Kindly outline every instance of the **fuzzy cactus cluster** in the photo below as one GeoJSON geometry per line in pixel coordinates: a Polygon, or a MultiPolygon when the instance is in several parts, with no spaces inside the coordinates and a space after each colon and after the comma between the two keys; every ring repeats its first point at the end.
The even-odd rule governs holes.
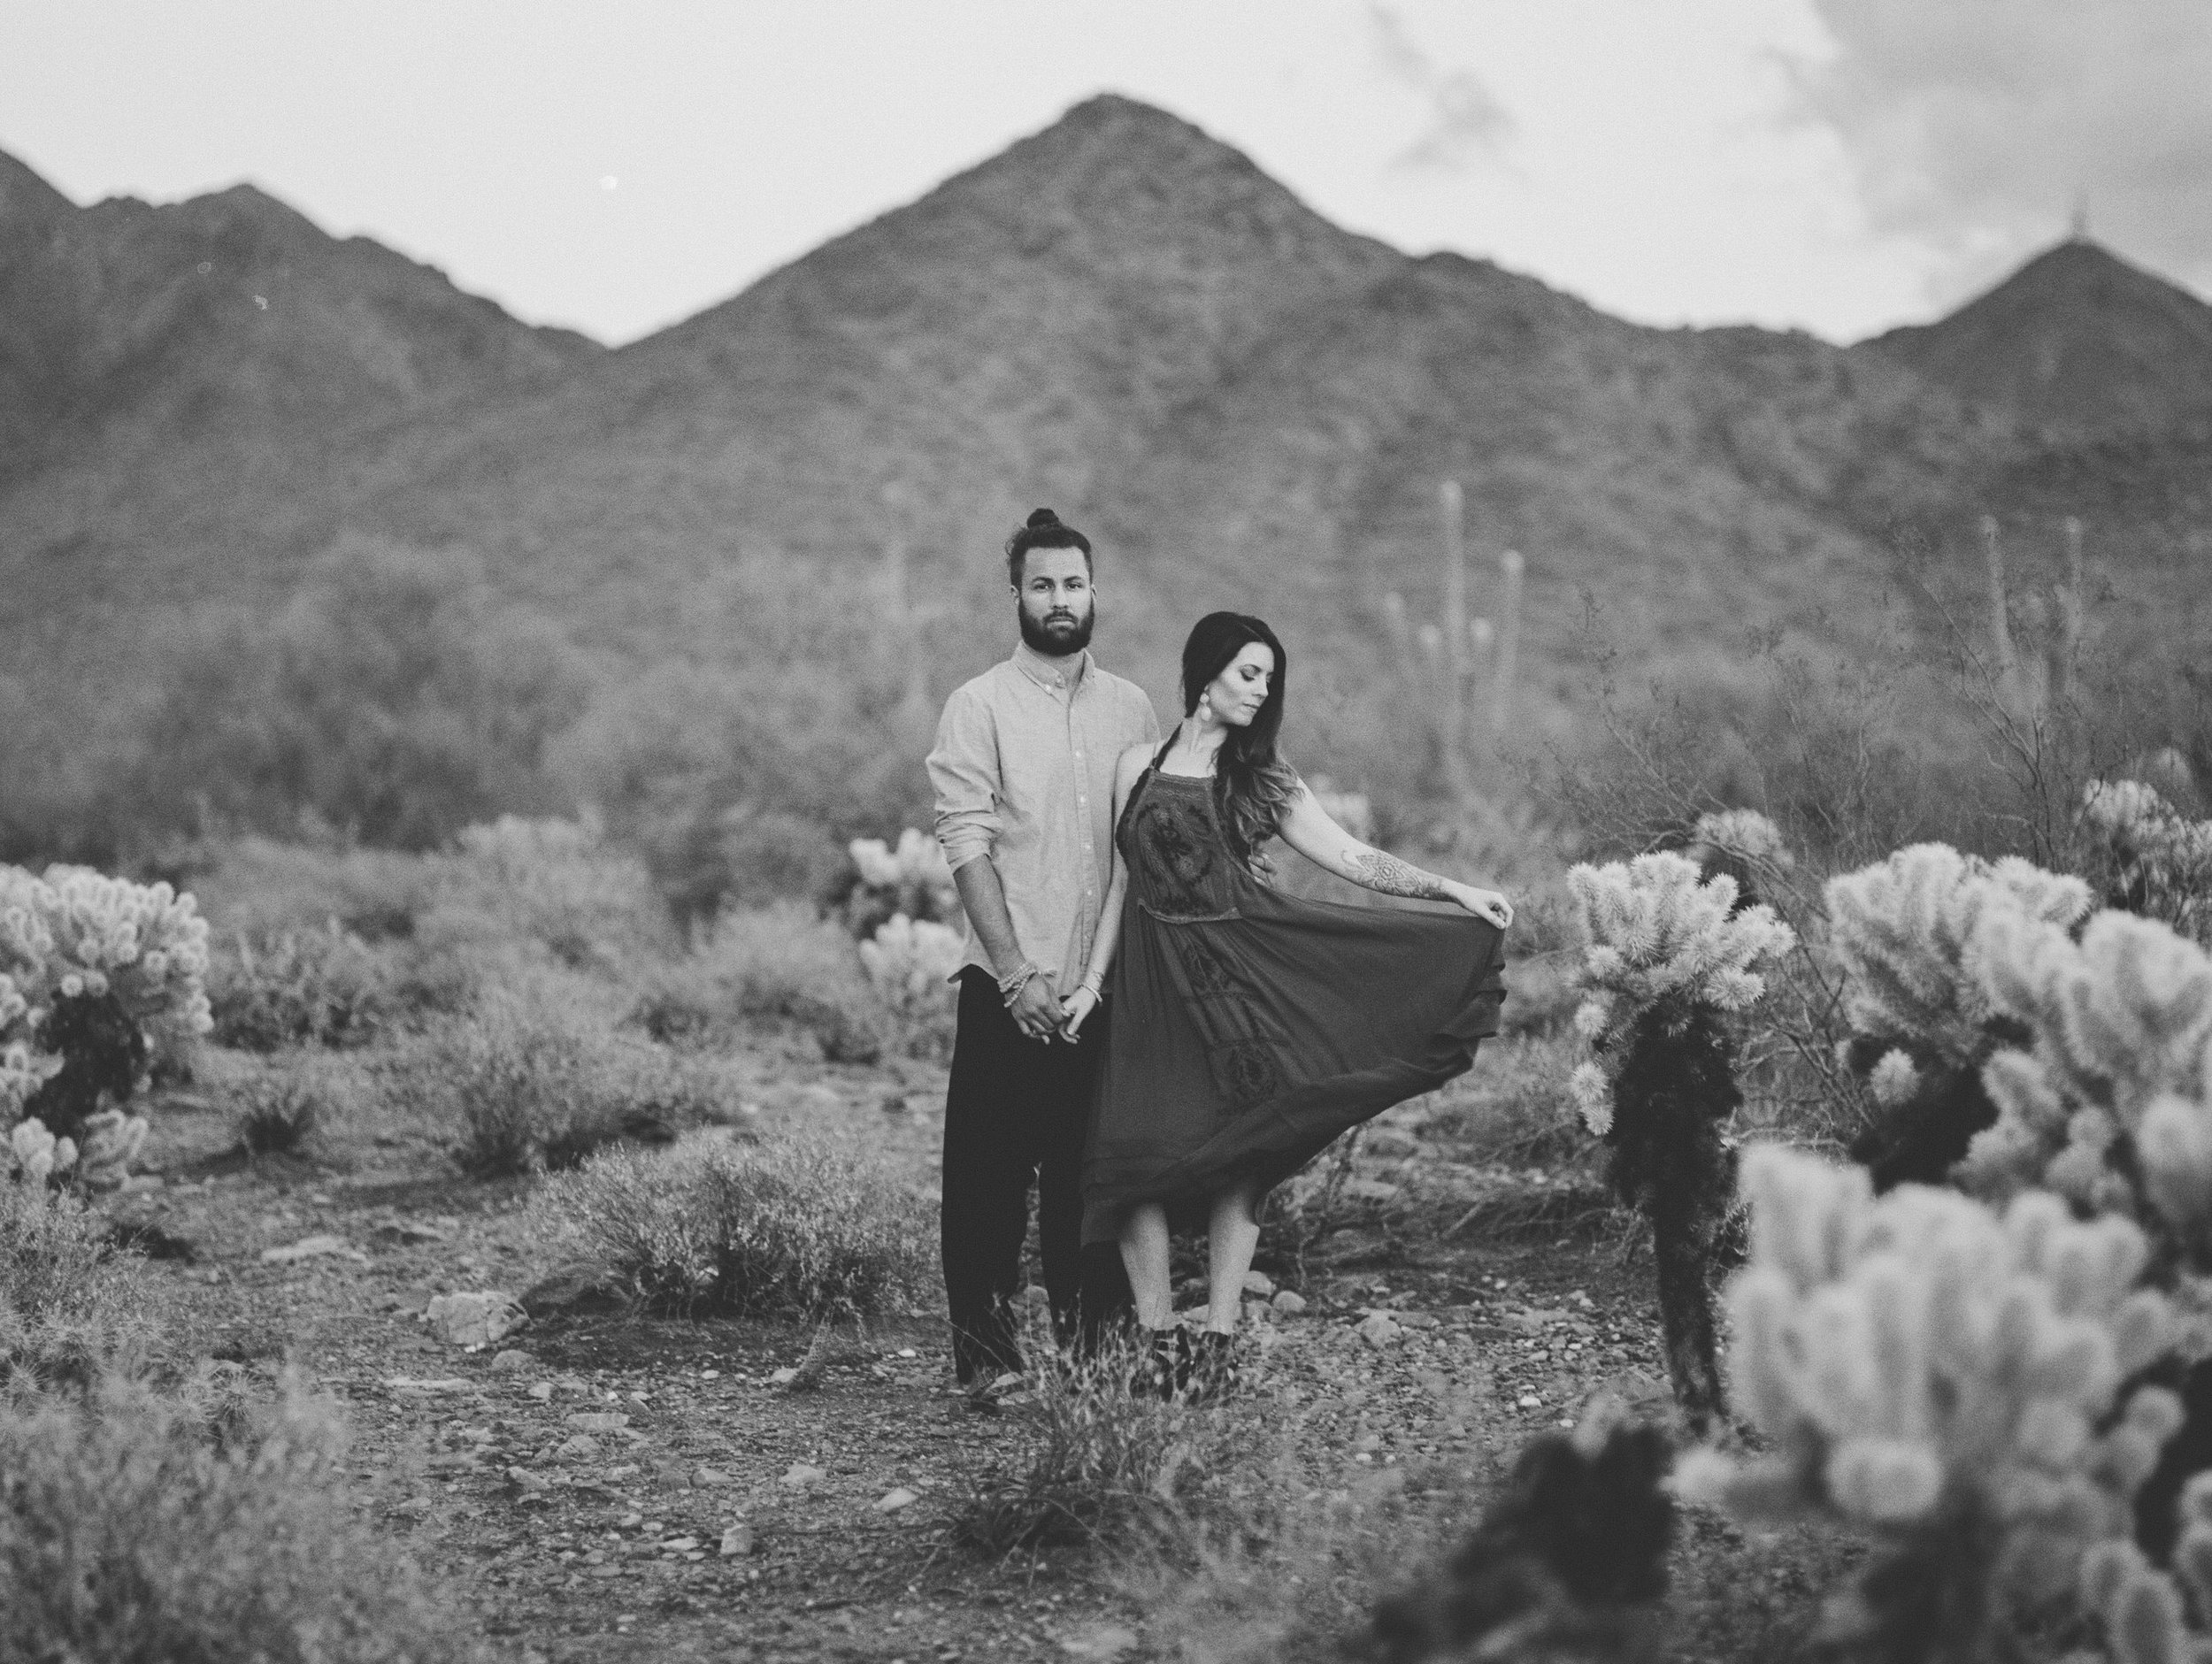
{"type": "Polygon", "coordinates": [[[2069,1587],[2085,1549],[2129,1532],[2131,1501],[2183,1418],[2178,1399],[2154,1385],[2124,1391],[2130,1378],[2171,1347],[2181,1321],[2165,1294],[2137,1285],[2150,1253],[2142,1231],[2116,1216],[2076,1222],[2060,1199],[2043,1192],[2017,1197],[2002,1211],[1954,1192],[1912,1185],[1878,1198],[1864,1171],[1770,1146],[1747,1155],[1744,1179],[1752,1207],[1751,1260],[1729,1290],[1736,1338],[1729,1362],[1736,1404],[1772,1442],[1772,1453],[1751,1461],[1705,1449],[1686,1458],[1678,1477],[1683,1494],[1763,1522],[1814,1514],[1842,1518],[1874,1535],[1878,1551],[1835,1622],[1864,1641],[1907,1631],[1917,1657],[1963,1659],[2004,1606],[2069,1587]],[[1909,1633],[1937,1621],[1943,1633],[1909,1633]]]}
{"type": "MultiPolygon", "coordinates": [[[[1767,987],[1762,968],[1794,945],[1794,933],[1767,907],[1738,908],[1738,885],[1724,874],[1707,879],[1697,864],[1681,855],[1659,851],[1621,863],[1576,866],[1568,876],[1587,944],[1579,976],[1585,997],[1575,1016],[1576,1029],[1601,1055],[1617,1051],[1619,1042],[1647,1020],[1669,1031],[1679,1033],[1700,1010],[1740,1012],[1759,1001],[1767,987]]],[[[1614,1082],[1602,1063],[1592,1060],[1578,1067],[1570,1085],[1586,1126],[1601,1137],[1612,1131],[1614,1082]]]]}
{"type": "Polygon", "coordinates": [[[1575,1023],[1596,1054],[1576,1070],[1570,1085],[1584,1124],[1609,1146],[1609,1177],[1621,1200],[1641,1210],[1652,1223],[1663,1328],[1675,1397],[1692,1426],[1702,1426],[1724,1410],[1710,1279],[1734,1185],[1733,1154],[1724,1131],[1741,1104],[1730,1017],[1755,1003],[1766,991],[1763,967],[1794,946],[1794,933],[1765,905],[1742,906],[1735,880],[1723,873],[1709,878],[1680,854],[1659,853],[1603,867],[1579,865],[1569,876],[1588,939],[1579,980],[1585,997],[1575,1023]]]}
{"type": "Polygon", "coordinates": [[[2111,906],[2159,918],[2200,938],[2212,927],[2212,821],[2192,821],[2150,785],[2132,780],[2097,781],[2085,787],[2082,817],[2084,826],[2096,836],[2111,864],[2111,906]]]}
{"type": "Polygon", "coordinates": [[[1736,809],[1703,814],[1694,822],[1693,840],[1750,861],[1764,861],[1786,870],[1794,867],[1794,858],[1787,849],[1782,834],[1770,817],[1754,809],[1736,809]]]}
{"type": "Polygon", "coordinates": [[[0,1128],[7,1129],[9,1172],[41,1184],[58,1176],[96,1189],[120,1183],[145,1136],[146,1122],[121,1109],[150,1061],[180,1054],[212,1025],[204,980],[208,962],[207,927],[189,895],[180,896],[165,883],[144,886],[79,867],[56,865],[39,874],[0,865],[0,1128]]]}
{"type": "Polygon", "coordinates": [[[1993,999],[1984,965],[1985,923],[2001,918],[2035,922],[2063,933],[2090,911],[2092,893],[2079,878],[2050,873],[2014,857],[1988,863],[1939,843],[1901,849],[1881,863],[1832,878],[1824,890],[1830,922],[1830,949],[1844,978],[1843,1015],[1853,1033],[1841,1048],[1843,1062],[1865,1081],[1876,1114],[1851,1150],[1875,1175],[1878,1189],[1907,1181],[1939,1184],[1998,1112],[1982,1086],[1982,1066],[2001,1046],[2024,1044],[2028,1035],[1993,999]]]}
{"type": "Polygon", "coordinates": [[[895,916],[903,915],[918,923],[942,924],[958,917],[958,892],[940,846],[933,838],[911,827],[902,830],[895,846],[880,839],[854,839],[847,847],[851,863],[847,892],[834,901],[854,937],[864,942],[872,939],[895,916]]]}
{"type": "Polygon", "coordinates": [[[2000,1113],[1995,1123],[1976,1138],[1959,1172],[1962,1183],[1978,1193],[2001,1197],[2031,1186],[2048,1188],[2085,1210],[2125,1214],[2167,1231],[2203,1264],[2212,1264],[2212,956],[2162,924],[2109,911],[2093,917],[2078,941],[2052,925],[2024,920],[1995,921],[1985,932],[1985,971],[1992,1000],[2030,1036],[2026,1047],[1993,1054],[1982,1074],[2000,1113]]]}
{"type": "Polygon", "coordinates": [[[120,1108],[100,1111],[83,1124],[81,1139],[55,1136],[36,1116],[16,1123],[2,1149],[10,1163],[7,1177],[35,1191],[56,1178],[73,1181],[88,1190],[111,1190],[121,1186],[148,1134],[150,1124],[143,1116],[127,1116],[120,1108]]]}
{"type": "Polygon", "coordinates": [[[2190,1626],[2190,1613],[2212,1624],[2212,1474],[2200,1474],[2181,1491],[2170,1573],[2156,1568],[2133,1542],[2116,1538],[2096,1545],[2083,1557],[2078,1581],[2082,1605],[2101,1620],[2110,1664],[2202,1664],[2212,1656],[2212,1637],[2190,1626]]]}
{"type": "Polygon", "coordinates": [[[870,980],[889,1005],[903,1016],[949,1002],[949,980],[962,962],[965,944],[959,932],[942,924],[912,918],[901,912],[879,927],[872,938],[858,944],[858,953],[870,980]]]}

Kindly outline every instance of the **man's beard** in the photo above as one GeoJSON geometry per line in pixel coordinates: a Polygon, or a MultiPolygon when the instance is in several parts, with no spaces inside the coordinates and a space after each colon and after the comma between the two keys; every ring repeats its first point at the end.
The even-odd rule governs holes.
{"type": "Polygon", "coordinates": [[[1032,650],[1051,656],[1069,656],[1086,648],[1091,639],[1096,617],[1096,604],[1094,600],[1071,627],[1037,620],[1018,602],[1017,610],[1022,640],[1032,650]]]}

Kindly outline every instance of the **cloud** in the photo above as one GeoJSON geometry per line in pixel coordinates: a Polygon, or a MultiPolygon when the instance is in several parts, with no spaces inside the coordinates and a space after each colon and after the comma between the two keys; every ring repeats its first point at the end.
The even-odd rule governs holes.
{"type": "Polygon", "coordinates": [[[1497,151],[1515,129],[1511,114],[1472,70],[1443,68],[1413,37],[1400,17],[1384,5],[1373,4],[1369,7],[1371,31],[1381,63],[1392,76],[1424,95],[1425,122],[1417,139],[1394,160],[1396,166],[1419,170],[1453,171],[1497,151]]]}
{"type": "Polygon", "coordinates": [[[1802,110],[1837,133],[1855,169],[1870,222],[1878,233],[1919,241],[1936,258],[1947,288],[1982,282],[2064,233],[2078,207],[2086,212],[2092,235],[2202,290],[2212,290],[2212,18],[2200,0],[1812,0],[1837,49],[1832,59],[1793,65],[1802,110]]]}

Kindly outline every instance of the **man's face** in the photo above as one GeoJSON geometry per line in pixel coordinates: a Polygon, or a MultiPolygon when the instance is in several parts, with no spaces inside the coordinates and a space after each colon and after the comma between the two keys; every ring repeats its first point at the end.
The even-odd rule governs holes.
{"type": "Polygon", "coordinates": [[[1066,656],[1083,650],[1088,645],[1094,621],[1094,602],[1087,557],[1077,548],[1031,549],[1024,556],[1023,579],[1016,592],[1022,640],[1035,651],[1051,656],[1066,656]]]}

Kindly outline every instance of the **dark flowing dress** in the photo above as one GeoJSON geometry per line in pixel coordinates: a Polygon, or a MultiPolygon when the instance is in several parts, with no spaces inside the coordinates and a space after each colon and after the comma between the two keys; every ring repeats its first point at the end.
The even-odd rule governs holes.
{"type": "Polygon", "coordinates": [[[1134,786],[1115,834],[1129,873],[1118,951],[1107,992],[1115,1015],[1094,1099],[1083,1169],[1085,1243],[1114,1239],[1133,1204],[1164,1202],[1174,1231],[1202,1230],[1213,1196],[1249,1177],[1265,1192],[1302,1168],[1340,1134],[1402,1100],[1435,1089],[1470,1068],[1479,1039],[1496,1032],[1502,996],[1502,932],[1473,914],[1350,906],[1286,896],[1256,879],[1234,853],[1219,823],[1211,779],[1160,773],[1164,746],[1134,786]]]}

